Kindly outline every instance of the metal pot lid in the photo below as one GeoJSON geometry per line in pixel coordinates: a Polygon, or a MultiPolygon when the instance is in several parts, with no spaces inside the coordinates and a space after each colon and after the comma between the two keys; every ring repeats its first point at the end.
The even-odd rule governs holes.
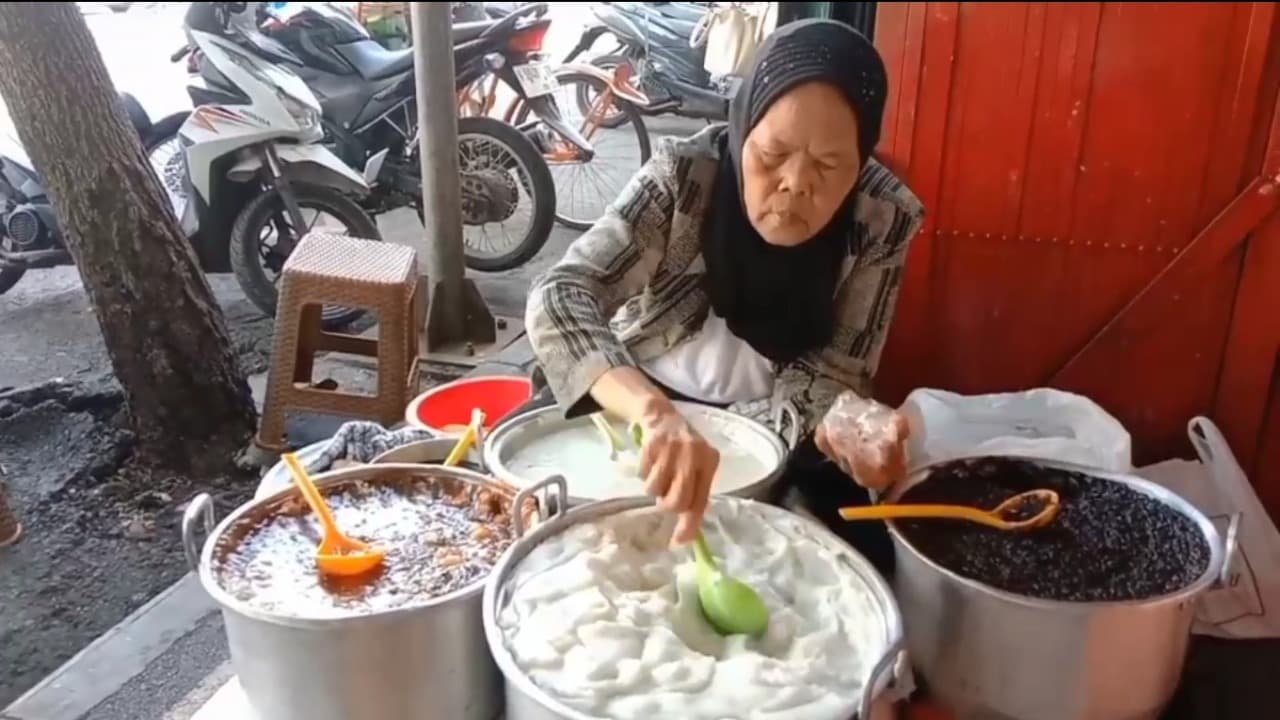
{"type": "MultiPolygon", "coordinates": [[[[509,419],[493,430],[484,443],[483,455],[485,467],[497,477],[517,487],[525,487],[549,475],[560,474],[567,479],[572,503],[643,496],[643,485],[636,473],[634,458],[616,462],[610,461],[608,446],[588,416],[566,420],[558,407],[552,406],[531,411],[509,419]]],[[[787,449],[778,433],[753,420],[724,409],[687,402],[675,402],[676,407],[721,453],[721,465],[712,491],[717,494],[749,495],[775,478],[786,459],[787,449]]]]}
{"type": "MultiPolygon", "coordinates": [[[[254,500],[260,500],[278,492],[292,487],[292,479],[288,468],[283,461],[279,460],[263,475],[254,496],[254,500]]],[[[295,453],[304,466],[308,466],[319,457],[329,445],[330,440],[322,440],[302,448],[295,453]]]]}

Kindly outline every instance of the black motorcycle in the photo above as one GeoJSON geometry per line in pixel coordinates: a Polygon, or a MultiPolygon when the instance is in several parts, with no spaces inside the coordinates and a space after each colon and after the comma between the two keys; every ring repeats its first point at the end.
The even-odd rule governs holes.
{"type": "MultiPolygon", "coordinates": [[[[631,66],[639,88],[648,98],[649,104],[641,109],[648,115],[669,114],[712,121],[724,121],[727,117],[729,100],[741,80],[731,77],[714,77],[704,69],[705,45],[694,46],[692,41],[696,29],[709,11],[709,3],[679,2],[602,2],[592,8],[598,22],[586,26],[577,44],[566,57],[566,64],[591,49],[601,37],[611,34],[618,44],[616,50],[590,59],[592,65],[608,70],[627,64],[631,66]]],[[[602,121],[605,127],[614,127],[626,121],[619,114],[602,121]]],[[[580,103],[585,104],[588,98],[579,98],[580,103]]]]}
{"type": "MultiPolygon", "coordinates": [[[[73,259],[64,242],[57,218],[41,178],[21,149],[16,147],[0,157],[0,294],[7,292],[20,280],[28,269],[39,269],[73,264],[73,259]]],[[[186,113],[166,117],[154,125],[138,101],[130,95],[122,92],[120,99],[132,126],[141,139],[144,149],[149,150],[159,141],[177,131],[186,113]]]]}
{"type": "MultiPolygon", "coordinates": [[[[421,182],[418,156],[416,90],[412,49],[387,50],[348,14],[326,3],[300,5],[286,18],[265,17],[261,29],[286,52],[273,60],[284,63],[307,84],[322,105],[326,144],[351,167],[363,168],[381,155],[381,166],[364,207],[374,215],[411,205],[421,213],[421,182]]],[[[489,117],[463,117],[458,120],[463,225],[480,228],[479,238],[466,237],[466,264],[470,269],[493,272],[519,267],[538,253],[546,242],[555,219],[555,188],[551,173],[536,143],[511,125],[489,117]],[[491,234],[486,226],[503,223],[515,215],[523,203],[532,207],[526,230],[514,234],[501,227],[491,234]]],[[[548,83],[549,75],[537,58],[549,24],[546,4],[526,5],[499,20],[456,24],[453,29],[456,85],[460,89],[486,73],[494,73],[523,97],[543,122],[590,153],[590,144],[572,127],[563,122],[553,100],[538,85],[548,83]]],[[[198,57],[189,66],[204,73],[198,57]]]]}

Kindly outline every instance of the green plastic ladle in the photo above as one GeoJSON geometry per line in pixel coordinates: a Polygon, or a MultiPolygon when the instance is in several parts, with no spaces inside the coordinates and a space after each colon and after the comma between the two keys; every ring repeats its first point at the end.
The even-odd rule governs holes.
{"type": "Polygon", "coordinates": [[[759,635],[767,629],[769,622],[769,611],[757,592],[747,584],[721,571],[716,563],[703,534],[699,532],[693,544],[695,559],[699,600],[704,615],[713,627],[723,634],[759,635]]]}
{"type": "MultiPolygon", "coordinates": [[[[759,635],[767,629],[769,622],[769,611],[758,593],[747,584],[723,572],[718,566],[702,532],[698,532],[693,545],[699,601],[704,615],[710,624],[722,635],[759,635]]],[[[605,436],[610,446],[611,458],[615,460],[626,444],[622,436],[602,414],[592,414],[592,420],[605,436]]],[[[643,445],[643,432],[639,425],[633,424],[628,430],[637,448],[643,445]]]]}

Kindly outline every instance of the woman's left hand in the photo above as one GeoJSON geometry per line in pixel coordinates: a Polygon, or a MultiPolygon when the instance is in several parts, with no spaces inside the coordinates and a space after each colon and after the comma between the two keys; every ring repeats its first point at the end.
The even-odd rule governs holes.
{"type": "Polygon", "coordinates": [[[837,398],[815,431],[815,443],[818,449],[860,485],[871,490],[882,491],[902,479],[906,472],[906,442],[909,436],[909,429],[905,416],[893,409],[874,400],[861,397],[847,390],[837,398]]]}

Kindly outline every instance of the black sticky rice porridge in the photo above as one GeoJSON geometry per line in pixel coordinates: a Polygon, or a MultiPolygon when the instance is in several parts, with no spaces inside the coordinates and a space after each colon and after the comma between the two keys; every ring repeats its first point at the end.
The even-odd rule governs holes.
{"type": "Polygon", "coordinates": [[[341,529],[350,536],[384,548],[387,554],[380,568],[359,577],[326,576],[316,566],[316,549],[323,535],[320,522],[301,498],[292,498],[271,515],[246,528],[229,530],[220,541],[215,569],[219,585],[231,595],[257,609],[303,617],[325,617],[367,614],[424,602],[471,585],[487,575],[514,538],[508,498],[481,486],[445,476],[373,483],[356,482],[324,495],[341,529]]]}
{"type": "MultiPolygon", "coordinates": [[[[928,479],[907,490],[898,502],[960,504],[989,509],[1018,493],[1045,487],[1060,495],[1061,507],[1056,519],[1041,529],[1005,532],[965,521],[939,520],[896,521],[902,536],[921,553],[948,570],[998,589],[1035,598],[1066,601],[1122,601],[1155,597],[1182,589],[1201,576],[1209,563],[1210,549],[1194,521],[1164,503],[1118,482],[1045,467],[1014,459],[986,458],[948,463],[933,470],[928,479]]],[[[1039,506],[1027,510],[1034,515],[1039,506]]]]}

